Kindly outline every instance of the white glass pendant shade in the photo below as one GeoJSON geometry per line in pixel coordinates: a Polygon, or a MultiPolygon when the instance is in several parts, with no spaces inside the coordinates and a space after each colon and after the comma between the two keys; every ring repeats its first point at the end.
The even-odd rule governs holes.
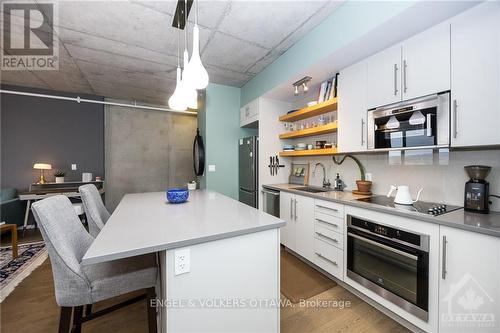
{"type": "Polygon", "coordinates": [[[186,74],[186,70],[188,63],[188,52],[186,49],[184,52],[184,68],[185,68],[182,74],[181,86],[182,88],[182,95],[188,108],[195,109],[197,109],[198,105],[197,104],[197,92],[189,80],[186,74]]]}
{"type": "Polygon", "coordinates": [[[181,71],[181,67],[177,67],[177,72],[176,87],[174,92],[170,98],[169,99],[168,103],[170,108],[176,111],[185,111],[187,108],[187,104],[186,106],[185,100],[182,95],[181,71]]]}
{"type": "Polygon", "coordinates": [[[386,124],[386,128],[389,129],[395,129],[399,128],[400,124],[396,117],[395,116],[391,116],[386,124]]]}
{"type": "Polygon", "coordinates": [[[409,120],[409,124],[412,125],[420,125],[425,123],[426,119],[424,115],[423,115],[421,111],[417,110],[418,111],[413,112],[409,120]]]}
{"type": "Polygon", "coordinates": [[[195,24],[193,30],[193,51],[189,62],[186,68],[185,74],[186,78],[194,88],[199,90],[206,88],[209,82],[209,77],[207,72],[201,61],[199,50],[199,28],[197,24],[195,24]]]}

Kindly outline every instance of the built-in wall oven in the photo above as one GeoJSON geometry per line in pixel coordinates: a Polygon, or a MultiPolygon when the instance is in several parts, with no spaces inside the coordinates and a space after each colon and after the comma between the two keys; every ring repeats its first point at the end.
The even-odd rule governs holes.
{"type": "Polygon", "coordinates": [[[408,149],[423,148],[448,147],[450,143],[450,92],[444,92],[390,105],[368,110],[367,126],[368,140],[368,150],[374,150],[408,149]]]}
{"type": "Polygon", "coordinates": [[[354,216],[348,214],[347,253],[347,276],[355,281],[424,321],[428,321],[429,277],[429,236],[385,225],[354,216]]]}

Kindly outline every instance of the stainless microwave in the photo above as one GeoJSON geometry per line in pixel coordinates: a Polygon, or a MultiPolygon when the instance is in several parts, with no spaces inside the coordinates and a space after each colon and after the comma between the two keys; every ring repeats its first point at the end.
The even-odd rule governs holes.
{"type": "Polygon", "coordinates": [[[368,150],[393,150],[427,148],[449,147],[450,143],[450,92],[439,93],[415,99],[368,110],[367,126],[368,140],[368,150]]]}

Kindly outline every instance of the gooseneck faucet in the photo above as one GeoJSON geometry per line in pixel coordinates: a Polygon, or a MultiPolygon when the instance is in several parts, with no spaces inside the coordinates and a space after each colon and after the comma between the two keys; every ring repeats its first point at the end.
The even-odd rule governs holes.
{"type": "Polygon", "coordinates": [[[322,163],[318,162],[319,163],[316,163],[313,171],[313,175],[315,175],[318,165],[322,167],[323,173],[323,188],[330,188],[331,184],[330,183],[326,178],[326,171],[325,167],[322,163]]]}

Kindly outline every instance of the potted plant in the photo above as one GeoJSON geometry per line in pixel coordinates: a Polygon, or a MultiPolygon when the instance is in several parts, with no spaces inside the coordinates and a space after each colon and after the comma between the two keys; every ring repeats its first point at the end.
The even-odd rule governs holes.
{"type": "Polygon", "coordinates": [[[334,163],[338,165],[342,164],[347,157],[351,158],[357,165],[359,169],[360,173],[360,180],[356,180],[357,190],[352,193],[359,194],[371,195],[371,190],[372,182],[370,181],[366,181],[365,176],[365,171],[364,167],[360,161],[355,157],[351,155],[345,155],[338,163],[334,156],[332,156],[334,163]]]}
{"type": "Polygon", "coordinates": [[[55,182],[58,183],[64,183],[65,179],[65,173],[63,171],[59,170],[57,170],[54,174],[55,178],[55,182]]]}

